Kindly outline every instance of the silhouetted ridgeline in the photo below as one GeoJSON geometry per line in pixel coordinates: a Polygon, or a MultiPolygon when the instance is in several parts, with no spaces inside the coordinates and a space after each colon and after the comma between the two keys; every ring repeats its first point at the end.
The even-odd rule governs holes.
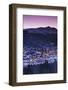
{"type": "Polygon", "coordinates": [[[40,47],[38,46],[43,45],[44,46],[46,42],[48,44],[53,42],[56,46],[57,44],[57,29],[56,28],[46,27],[45,28],[41,27],[40,28],[36,28],[24,29],[23,32],[23,39],[24,37],[23,41],[24,39],[24,44],[30,46],[37,46],[40,47]]]}

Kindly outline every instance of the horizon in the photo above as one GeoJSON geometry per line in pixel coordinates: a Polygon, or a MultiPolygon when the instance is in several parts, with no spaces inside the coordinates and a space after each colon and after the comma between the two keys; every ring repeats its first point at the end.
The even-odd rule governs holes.
{"type": "Polygon", "coordinates": [[[57,16],[45,16],[31,15],[23,15],[23,23],[24,23],[23,27],[24,29],[31,28],[45,27],[49,27],[47,26],[57,28],[57,16]]]}
{"type": "Polygon", "coordinates": [[[53,28],[58,29],[55,27],[47,26],[45,27],[40,27],[28,28],[24,28],[24,30],[27,29],[34,29],[45,28],[53,28]]]}

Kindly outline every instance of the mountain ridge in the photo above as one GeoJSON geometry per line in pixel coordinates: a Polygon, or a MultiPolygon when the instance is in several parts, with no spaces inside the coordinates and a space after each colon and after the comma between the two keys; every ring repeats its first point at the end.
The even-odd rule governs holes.
{"type": "Polygon", "coordinates": [[[23,30],[23,31],[27,31],[29,33],[36,33],[47,34],[45,33],[52,34],[56,34],[57,33],[57,29],[53,27],[47,26],[48,27],[44,27],[32,28],[28,28],[23,30]]]}

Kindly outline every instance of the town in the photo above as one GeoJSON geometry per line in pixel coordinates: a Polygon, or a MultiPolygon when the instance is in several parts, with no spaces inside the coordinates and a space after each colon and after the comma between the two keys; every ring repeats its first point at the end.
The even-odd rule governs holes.
{"type": "Polygon", "coordinates": [[[57,60],[57,51],[56,47],[50,48],[49,47],[42,49],[44,48],[34,48],[30,47],[32,48],[24,48],[23,55],[23,61],[24,59],[23,63],[24,61],[24,66],[30,65],[34,65],[35,63],[35,65],[40,64],[44,64],[46,62],[51,63],[55,63],[53,62],[57,60]]]}

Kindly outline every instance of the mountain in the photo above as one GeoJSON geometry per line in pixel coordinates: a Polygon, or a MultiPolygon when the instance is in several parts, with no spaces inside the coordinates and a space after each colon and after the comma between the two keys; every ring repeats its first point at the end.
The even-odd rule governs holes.
{"type": "Polygon", "coordinates": [[[42,47],[43,45],[43,47],[47,45],[51,45],[52,42],[53,44],[57,45],[57,29],[56,28],[48,27],[50,26],[46,27],[32,28],[24,29],[23,32],[23,42],[24,46],[35,47],[42,47]]]}
{"type": "Polygon", "coordinates": [[[33,28],[25,29],[23,30],[29,33],[33,33],[40,34],[45,34],[43,35],[48,34],[56,34],[57,33],[57,29],[53,27],[51,27],[47,26],[49,27],[45,27],[33,28]]]}
{"type": "Polygon", "coordinates": [[[24,50],[23,55],[23,74],[39,74],[43,73],[41,74],[48,73],[57,73],[57,58],[56,54],[55,56],[53,55],[49,55],[47,58],[42,56],[45,54],[43,53],[44,51],[47,52],[47,50],[50,51],[55,50],[53,51],[57,52],[56,47],[57,49],[57,29],[53,27],[54,28],[47,26],[49,27],[44,27],[32,28],[24,29],[23,32],[23,50],[24,48],[23,52],[24,50]],[[40,54],[38,53],[39,51],[40,53],[40,54]]]}

